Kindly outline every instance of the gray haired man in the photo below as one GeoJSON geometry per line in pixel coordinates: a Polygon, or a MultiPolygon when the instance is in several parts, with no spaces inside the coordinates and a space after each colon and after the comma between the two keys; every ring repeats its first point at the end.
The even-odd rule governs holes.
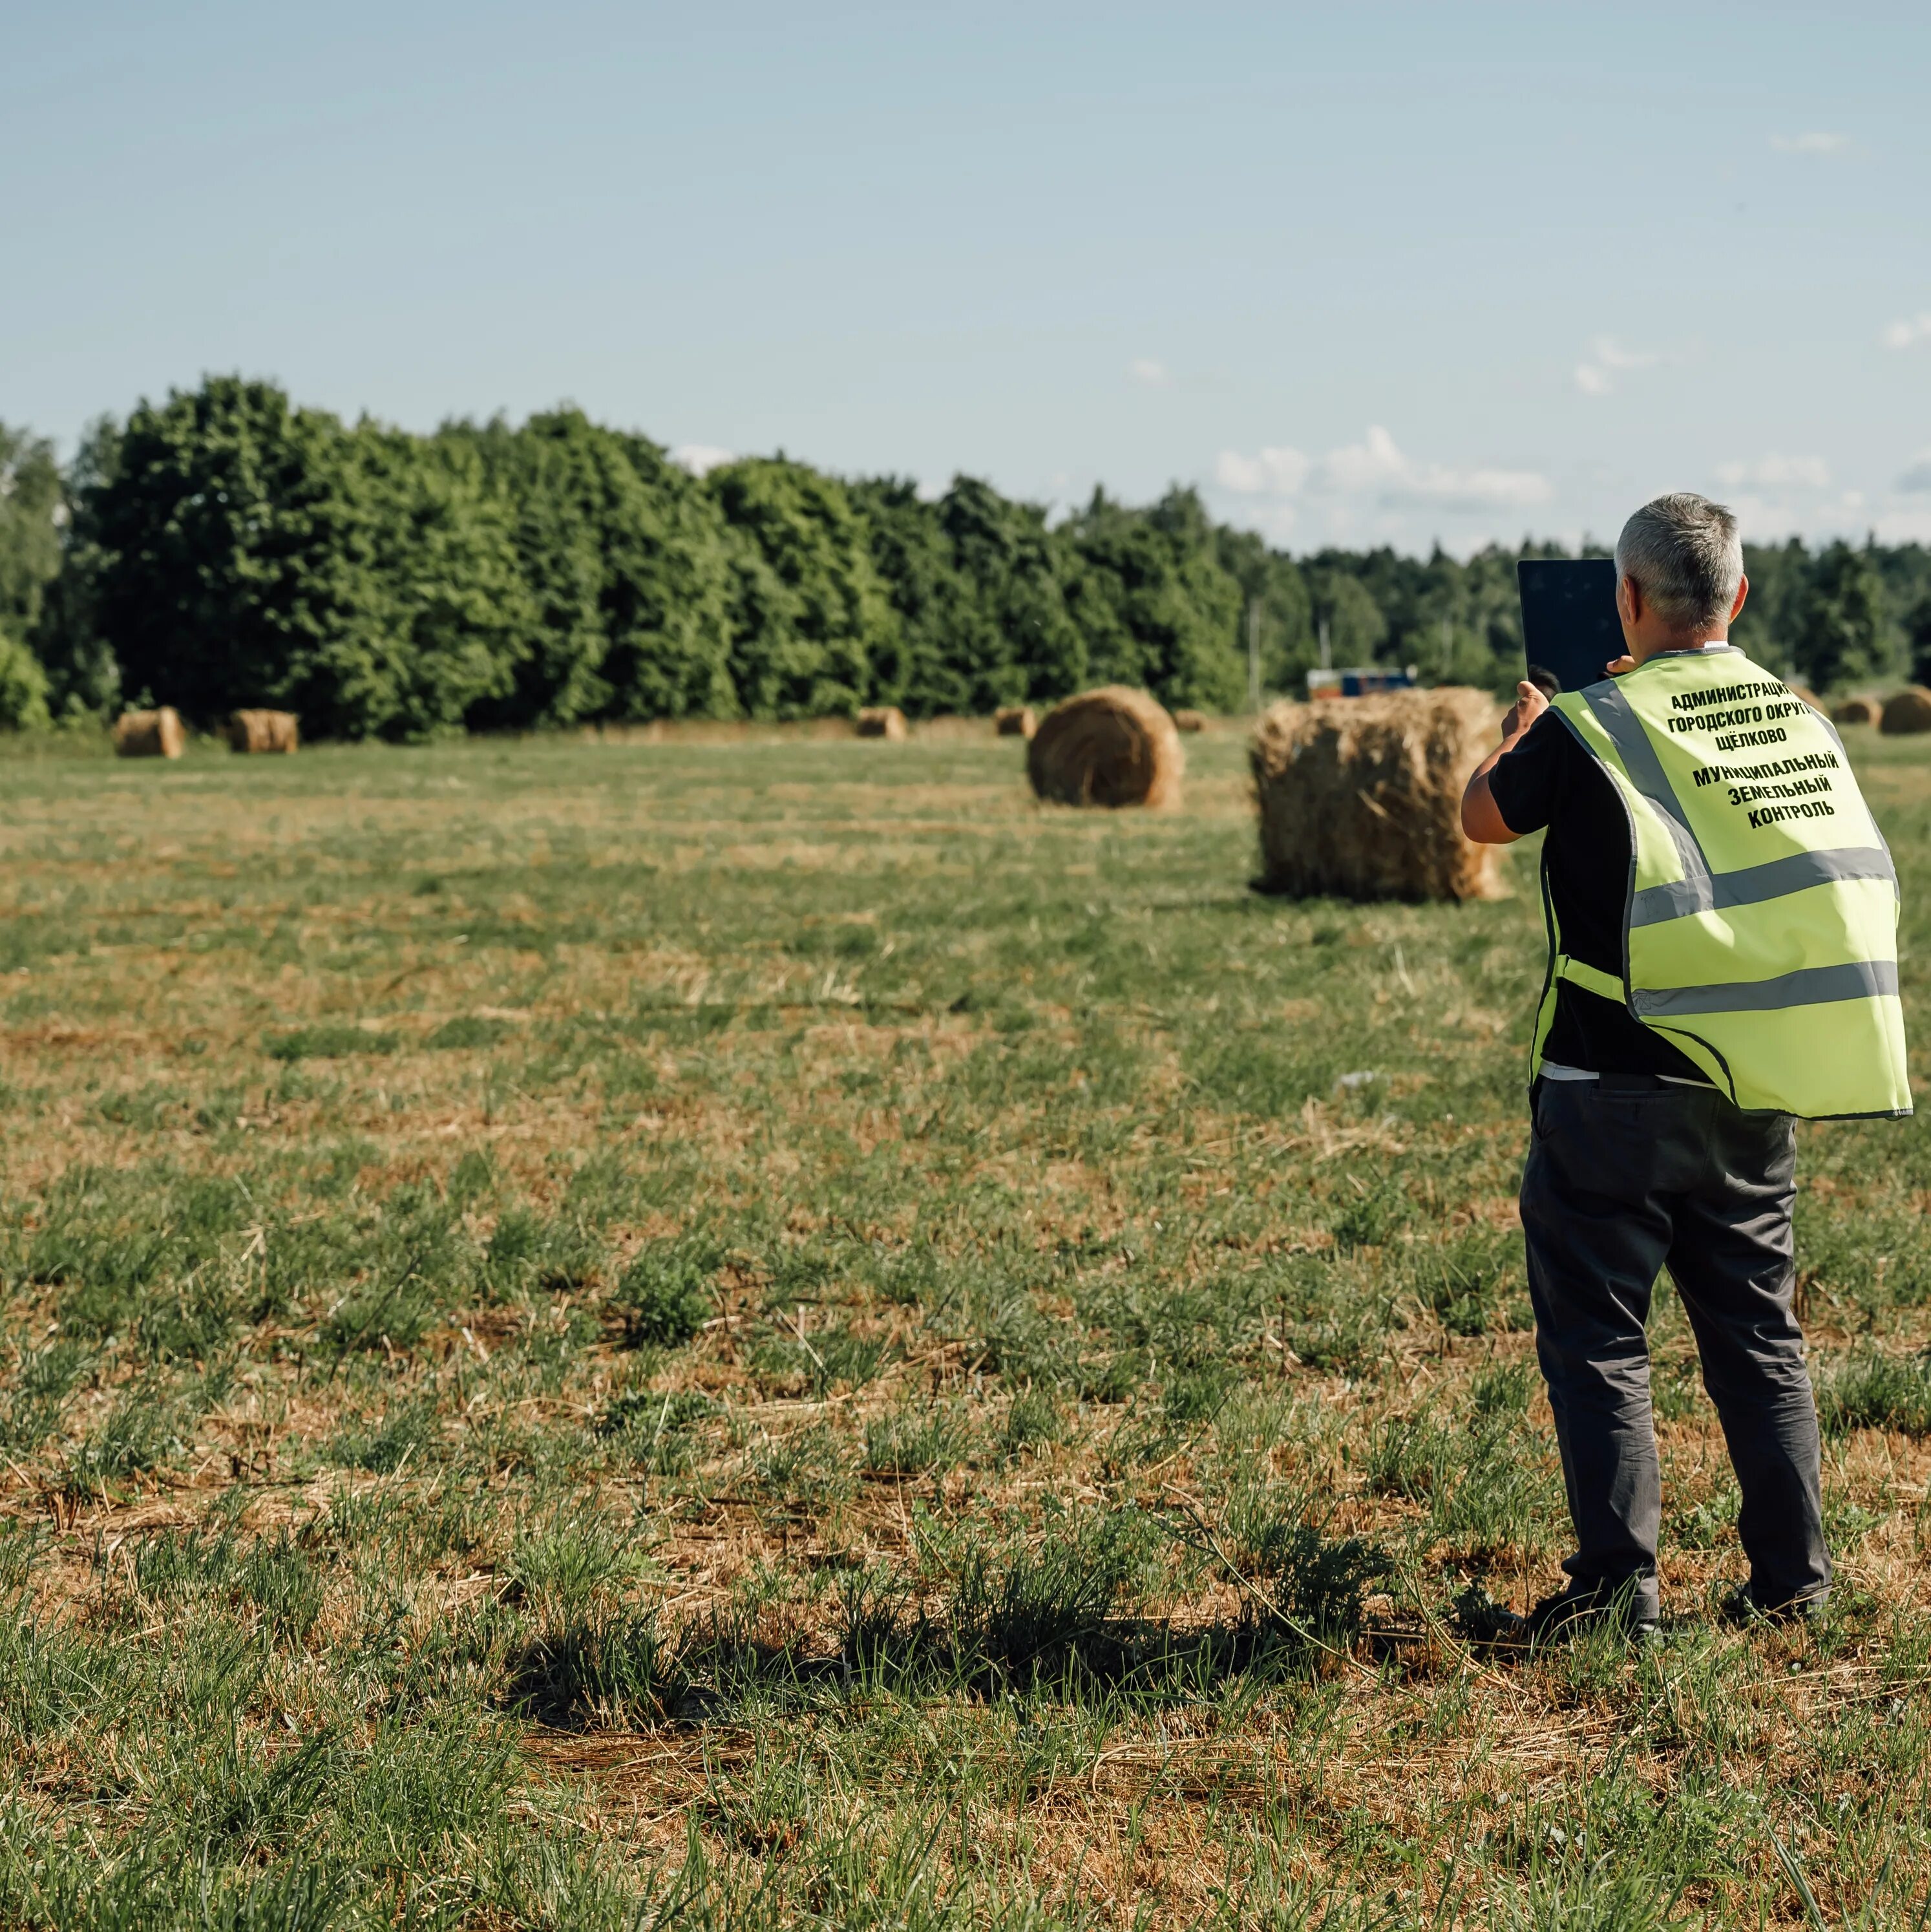
{"type": "Polygon", "coordinates": [[[1546,830],[1542,868],[1552,961],[1534,1047],[1531,1144],[1519,1196],[1540,1360],[1549,1389],[1576,1542],[1567,1587],[1521,1616],[1490,1606],[1487,1634],[1540,1642],[1606,1619],[1639,1634],[1657,1628],[1660,1487],[1645,1331],[1655,1277],[1667,1265],[1690,1319],[1742,1493],[1739,1528],[1751,1576],[1726,1606],[1737,1617],[1813,1616],[1831,1583],[1820,1504],[1819,1430],[1793,1299],[1794,1115],[1908,1112],[1895,968],[1896,890],[1888,856],[1828,722],[1727,641],[1748,592],[1735,517],[1699,496],[1660,497],[1631,516],[1617,545],[1618,609],[1627,649],[1600,682],[1551,701],[1524,682],[1498,748],[1471,775],[1462,807],[1467,835],[1494,844],[1546,830]],[[1823,1062],[1807,1089],[1792,1061],[1823,1062]]]}

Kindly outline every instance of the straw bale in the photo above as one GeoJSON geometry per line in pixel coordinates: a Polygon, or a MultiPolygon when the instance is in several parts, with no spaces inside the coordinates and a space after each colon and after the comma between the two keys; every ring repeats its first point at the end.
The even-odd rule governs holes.
{"type": "Polygon", "coordinates": [[[1022,705],[1000,708],[996,711],[994,719],[997,734],[1002,736],[1016,736],[1029,740],[1034,736],[1037,728],[1036,715],[1032,706],[1022,705]]]}
{"type": "Polygon", "coordinates": [[[131,710],[123,712],[114,724],[112,734],[115,755],[121,757],[159,757],[173,760],[183,756],[186,746],[186,733],[178,713],[171,706],[151,710],[131,710]]]}
{"type": "Polygon", "coordinates": [[[1205,715],[1197,710],[1189,709],[1180,709],[1172,714],[1175,727],[1180,733],[1192,734],[1204,732],[1208,728],[1208,721],[1205,715]]]}
{"type": "Polygon", "coordinates": [[[1173,719],[1149,694],[1129,688],[1109,686],[1064,700],[1042,721],[1027,748],[1028,776],[1035,794],[1042,800],[1074,806],[1162,807],[1177,802],[1185,760],[1173,719]]]}
{"type": "Polygon", "coordinates": [[[1275,705],[1260,722],[1252,749],[1264,867],[1260,889],[1298,896],[1336,896],[1358,899],[1467,900],[1503,896],[1497,848],[1471,843],[1460,830],[1460,801],[1469,773],[1495,744],[1499,712],[1491,698],[1472,688],[1447,688],[1275,705]]]}
{"type": "Polygon", "coordinates": [[[1882,708],[1876,699],[1866,696],[1856,696],[1843,700],[1832,707],[1830,714],[1833,721],[1840,724],[1877,725],[1882,717],[1882,708]]]}
{"type": "Polygon", "coordinates": [[[226,732],[232,750],[246,754],[293,754],[299,746],[296,714],[278,710],[253,709],[238,710],[229,715],[226,732]]]}
{"type": "Polygon", "coordinates": [[[897,706],[865,707],[857,712],[856,734],[862,737],[904,741],[908,736],[907,722],[902,711],[897,706]]]}
{"type": "Polygon", "coordinates": [[[1895,735],[1919,734],[1931,730],[1931,691],[1921,686],[1912,686],[1893,694],[1884,702],[1880,721],[1880,729],[1884,734],[1895,735]]]}

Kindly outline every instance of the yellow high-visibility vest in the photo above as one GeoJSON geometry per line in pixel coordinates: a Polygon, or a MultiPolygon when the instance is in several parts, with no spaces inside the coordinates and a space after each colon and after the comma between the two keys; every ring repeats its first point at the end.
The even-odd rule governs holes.
{"type": "Polygon", "coordinates": [[[1634,856],[1627,891],[1623,970],[1620,980],[1565,955],[1544,880],[1552,961],[1536,1028],[1533,1066],[1540,1072],[1561,980],[1623,1004],[1636,1018],[1675,1046],[1740,1108],[1816,1118],[1909,1114],[1912,1110],[1897,974],[1897,886],[1890,853],[1853,777],[1840,739],[1822,715],[1732,646],[1655,656],[1629,673],[1555,698],[1552,708],[1610,777],[1628,812],[1634,856]]]}

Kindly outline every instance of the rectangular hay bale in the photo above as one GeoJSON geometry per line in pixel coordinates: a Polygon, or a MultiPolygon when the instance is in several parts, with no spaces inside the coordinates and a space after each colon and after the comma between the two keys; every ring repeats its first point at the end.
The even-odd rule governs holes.
{"type": "Polygon", "coordinates": [[[1298,897],[1333,896],[1360,900],[1467,900],[1504,896],[1498,848],[1472,844],[1460,830],[1460,800],[1470,772],[1495,745],[1500,712],[1493,699],[1477,690],[1453,687],[1273,706],[1258,724],[1249,757],[1256,788],[1263,867],[1259,889],[1298,897]]]}

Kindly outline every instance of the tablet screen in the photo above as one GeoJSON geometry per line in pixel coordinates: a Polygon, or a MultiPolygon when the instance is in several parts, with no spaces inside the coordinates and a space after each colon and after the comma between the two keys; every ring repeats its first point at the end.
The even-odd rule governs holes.
{"type": "Polygon", "coordinates": [[[1528,677],[1549,692],[1578,689],[1603,679],[1608,662],[1623,655],[1625,647],[1615,604],[1616,572],[1612,559],[1524,560],[1516,565],[1528,677]]]}

